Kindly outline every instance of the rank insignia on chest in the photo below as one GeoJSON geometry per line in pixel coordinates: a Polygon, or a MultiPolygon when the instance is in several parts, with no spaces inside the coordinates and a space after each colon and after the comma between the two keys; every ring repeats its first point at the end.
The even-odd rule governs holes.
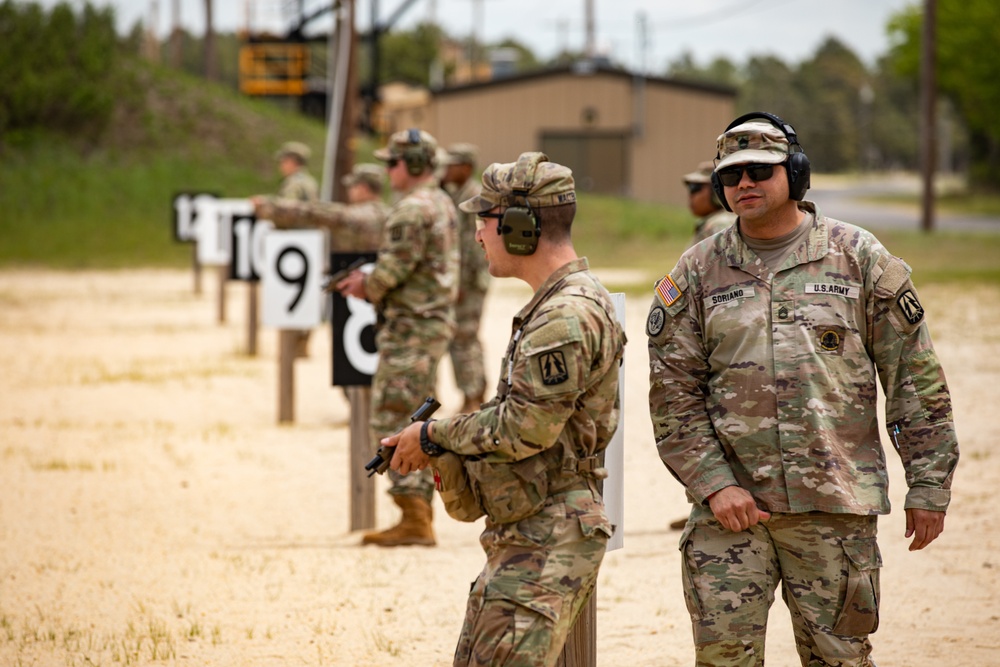
{"type": "Polygon", "coordinates": [[[655,291],[664,303],[668,307],[678,300],[682,293],[670,275],[666,275],[657,283],[655,291]]]}
{"type": "Polygon", "coordinates": [[[911,324],[916,324],[920,322],[924,315],[924,310],[912,290],[906,290],[898,297],[897,302],[906,320],[911,324]]]}
{"type": "Polygon", "coordinates": [[[557,385],[569,379],[565,358],[562,351],[557,350],[539,355],[539,363],[542,381],[547,386],[557,385]]]}

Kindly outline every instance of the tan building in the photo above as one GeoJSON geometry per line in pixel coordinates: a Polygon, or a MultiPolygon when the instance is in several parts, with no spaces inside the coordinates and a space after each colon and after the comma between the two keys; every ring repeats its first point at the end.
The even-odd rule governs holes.
{"type": "Polygon", "coordinates": [[[463,141],[479,146],[481,164],[514,161],[522,151],[539,150],[573,169],[579,190],[631,196],[639,200],[685,205],[687,194],[680,181],[698,162],[714,157],[716,137],[735,116],[735,90],[725,87],[683,82],[661,78],[637,77],[621,69],[590,64],[577,64],[493,81],[443,89],[434,92],[424,114],[401,114],[396,120],[421,118],[420,127],[432,133],[442,145],[463,141]]]}

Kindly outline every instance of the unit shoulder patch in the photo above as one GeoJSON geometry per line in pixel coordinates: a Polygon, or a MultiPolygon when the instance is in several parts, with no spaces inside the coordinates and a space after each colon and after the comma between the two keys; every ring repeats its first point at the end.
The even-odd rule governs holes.
{"type": "Polygon", "coordinates": [[[897,298],[897,303],[907,321],[912,325],[918,324],[924,318],[924,310],[913,290],[907,289],[897,298]]]}
{"type": "Polygon", "coordinates": [[[666,319],[665,309],[661,306],[656,305],[650,310],[647,321],[646,332],[648,337],[654,337],[660,334],[664,327],[666,319]]]}

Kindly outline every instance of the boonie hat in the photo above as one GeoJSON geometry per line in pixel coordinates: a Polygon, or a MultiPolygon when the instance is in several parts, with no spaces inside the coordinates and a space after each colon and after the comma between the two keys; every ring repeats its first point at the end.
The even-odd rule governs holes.
{"type": "Polygon", "coordinates": [[[457,165],[464,164],[475,165],[477,160],[478,152],[478,147],[469,143],[457,143],[449,146],[446,153],[444,164],[451,165],[457,165]]]}
{"type": "Polygon", "coordinates": [[[438,147],[436,139],[427,132],[416,129],[397,131],[391,135],[385,147],[375,150],[373,154],[376,159],[383,161],[403,158],[405,153],[414,151],[422,153],[428,164],[432,166],[436,163],[436,158],[438,147]]]}
{"type": "Polygon", "coordinates": [[[576,202],[575,184],[572,172],[569,168],[549,161],[545,154],[531,152],[522,154],[516,163],[494,163],[488,166],[482,175],[482,189],[479,195],[463,202],[458,206],[462,211],[473,213],[485,212],[497,206],[507,207],[524,204],[525,200],[530,207],[539,208],[567,204],[576,202]],[[524,184],[527,193],[523,196],[514,194],[515,184],[524,184]],[[534,172],[529,171],[534,165],[534,172]]]}
{"type": "Polygon", "coordinates": [[[788,139],[782,131],[771,124],[751,121],[732,128],[717,138],[718,161],[715,167],[715,172],[732,165],[753,163],[778,164],[787,160],[790,150],[788,139]]]}
{"type": "Polygon", "coordinates": [[[379,192],[382,190],[386,174],[385,168],[380,165],[369,163],[360,163],[355,165],[350,173],[342,177],[341,181],[344,186],[349,187],[362,182],[374,191],[379,192]]]}
{"type": "Polygon", "coordinates": [[[275,155],[275,159],[280,159],[286,156],[292,156],[297,158],[303,163],[307,163],[311,155],[311,150],[306,144],[296,141],[284,142],[275,155]]]}
{"type": "Polygon", "coordinates": [[[683,175],[683,183],[695,183],[708,184],[711,180],[711,175],[715,168],[713,161],[702,161],[698,166],[696,171],[683,175]]]}

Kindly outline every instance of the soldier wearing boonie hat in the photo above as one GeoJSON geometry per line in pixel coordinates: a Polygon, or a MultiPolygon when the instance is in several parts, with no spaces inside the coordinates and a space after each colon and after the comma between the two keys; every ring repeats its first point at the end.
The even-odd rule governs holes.
{"type": "Polygon", "coordinates": [[[431,467],[439,474],[441,496],[450,515],[466,522],[487,515],[481,542],[488,558],[469,594],[466,617],[455,654],[455,666],[495,664],[498,654],[510,665],[555,665],[570,629],[592,593],[611,531],[598,482],[606,475],[599,458],[619,423],[618,369],[626,340],[609,295],[574,249],[570,233],[577,206],[571,169],[548,161],[544,153],[523,153],[517,162],[491,165],[484,171],[481,193],[461,203],[461,209],[479,216],[478,239],[488,258],[491,275],[521,278],[531,286],[535,295],[513,318],[512,335],[501,368],[496,397],[475,412],[412,425],[383,443],[397,447],[392,464],[403,470],[431,467]]]}
{"type": "MultiPolygon", "coordinates": [[[[463,395],[463,402],[460,412],[474,412],[485,398],[486,380],[483,349],[479,336],[480,324],[486,295],[490,281],[488,266],[484,255],[476,240],[475,215],[459,211],[460,274],[459,289],[455,312],[456,332],[449,349],[456,385],[463,395]]],[[[456,205],[478,194],[480,189],[478,182],[474,177],[478,148],[471,143],[455,143],[441,150],[440,170],[442,186],[456,205]]]]}
{"type": "Polygon", "coordinates": [[[318,200],[318,187],[315,179],[309,172],[306,165],[311,155],[311,151],[308,146],[300,142],[291,141],[283,144],[275,154],[275,158],[278,162],[283,177],[277,192],[278,197],[308,202],[318,200]]]}
{"type": "MultiPolygon", "coordinates": [[[[372,380],[370,432],[373,444],[403,428],[411,414],[428,396],[435,395],[438,363],[446,352],[455,329],[454,306],[458,291],[459,255],[456,206],[432,177],[438,144],[432,135],[415,128],[391,134],[386,146],[373,152],[376,158],[386,162],[390,187],[401,197],[392,208],[384,227],[377,260],[370,273],[355,271],[338,283],[337,289],[346,296],[365,299],[374,305],[379,319],[375,334],[379,358],[372,380]]],[[[369,532],[362,537],[362,544],[390,547],[409,545],[435,546],[432,516],[434,481],[430,470],[401,473],[395,469],[389,471],[391,486],[388,492],[403,514],[398,524],[385,530],[369,532]]]]}
{"type": "MultiPolygon", "coordinates": [[[[735,215],[725,210],[711,184],[711,176],[715,167],[713,161],[702,161],[695,171],[684,175],[683,181],[688,191],[688,205],[690,210],[698,219],[695,225],[695,230],[688,247],[694,246],[701,241],[730,226],[735,220],[735,215]]],[[[683,527],[684,520],[672,522],[671,528],[676,529],[683,527]]]]}
{"type": "Polygon", "coordinates": [[[685,598],[699,602],[690,608],[697,664],[730,665],[738,655],[755,664],[763,663],[768,612],[779,582],[791,613],[796,649],[804,664],[872,667],[870,634],[879,626],[881,556],[876,539],[878,516],[889,512],[886,460],[878,427],[877,383],[884,388],[887,431],[901,457],[907,483],[905,533],[912,551],[923,549],[941,534],[959,454],[947,384],[908,267],[865,229],[824,216],[805,196],[811,168],[793,127],[774,115],[758,112],[735,119],[719,137],[713,184],[739,216],[734,225],[691,248],[656,285],[646,324],[650,370],[649,407],[657,451],[674,478],[683,483],[692,509],[680,541],[685,598]]]}

